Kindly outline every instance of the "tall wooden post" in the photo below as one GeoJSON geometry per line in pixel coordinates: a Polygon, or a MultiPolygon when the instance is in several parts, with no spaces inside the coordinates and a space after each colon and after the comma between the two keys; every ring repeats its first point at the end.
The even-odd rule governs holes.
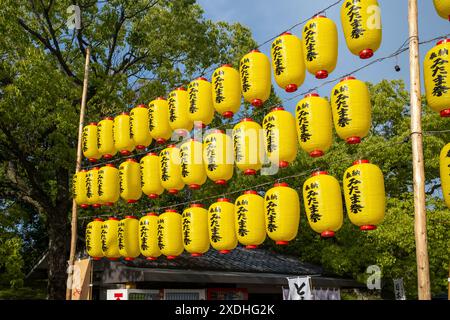
{"type": "MultiPolygon", "coordinates": [[[[82,136],[85,113],[87,95],[88,85],[89,66],[90,58],[90,50],[88,47],[86,50],[86,56],[84,74],[84,78],[80,113],[78,135],[77,153],[76,164],[75,172],[77,173],[81,170],[82,150],[82,136]]],[[[71,227],[71,238],[68,275],[67,287],[66,292],[66,300],[71,300],[72,293],[73,273],[73,268],[76,254],[77,232],[78,220],[77,205],[74,199],[72,206],[71,227]]]]}
{"type": "Polygon", "coordinates": [[[415,221],[415,236],[417,265],[418,287],[418,296],[420,300],[431,300],[429,273],[429,265],[427,245],[426,215],[425,198],[425,180],[424,169],[423,146],[423,140],[421,120],[421,93],[420,74],[419,51],[418,24],[418,15],[417,0],[409,0],[408,13],[409,28],[410,74],[410,84],[411,128],[412,153],[413,171],[414,201],[415,221]]]}

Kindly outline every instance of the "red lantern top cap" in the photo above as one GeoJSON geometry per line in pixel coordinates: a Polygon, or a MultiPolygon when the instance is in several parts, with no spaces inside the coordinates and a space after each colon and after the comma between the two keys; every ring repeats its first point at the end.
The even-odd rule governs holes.
{"type": "Polygon", "coordinates": [[[85,169],[81,169],[83,170],[80,170],[80,172],[87,172],[89,171],[85,169]]]}
{"type": "Polygon", "coordinates": [[[154,152],[150,152],[146,154],[148,155],[146,156],[158,156],[158,154],[154,152]]]}
{"type": "Polygon", "coordinates": [[[199,77],[195,80],[208,81],[205,77],[204,77],[199,77]]]}
{"type": "Polygon", "coordinates": [[[186,91],[186,89],[182,86],[177,88],[176,89],[176,90],[181,91],[186,91]]]}
{"type": "Polygon", "coordinates": [[[103,219],[99,218],[94,218],[94,222],[95,221],[103,222],[103,219]]]}
{"type": "Polygon", "coordinates": [[[278,182],[274,184],[274,187],[287,187],[289,186],[288,183],[284,182],[278,182]]]}
{"type": "Polygon", "coordinates": [[[326,171],[316,171],[314,172],[313,172],[311,176],[326,175],[328,175],[328,172],[326,171]]]}
{"type": "Polygon", "coordinates": [[[99,170],[101,168],[97,167],[93,167],[92,170],[99,170]]]}
{"type": "Polygon", "coordinates": [[[165,212],[172,212],[177,213],[177,210],[173,209],[166,209],[165,212]]]}
{"type": "Polygon", "coordinates": [[[219,129],[216,129],[212,130],[212,133],[222,133],[223,135],[224,131],[224,130],[219,129]]]}
{"type": "Polygon", "coordinates": [[[349,80],[355,80],[357,79],[353,76],[349,76],[345,77],[339,81],[341,82],[349,80]]]}
{"type": "Polygon", "coordinates": [[[353,162],[353,165],[368,163],[370,163],[370,161],[366,159],[359,159],[361,160],[357,160],[353,162]]]}
{"type": "Polygon", "coordinates": [[[317,93],[311,93],[307,94],[304,96],[305,98],[312,97],[319,97],[321,96],[317,93]]]}
{"type": "Polygon", "coordinates": [[[285,110],[284,107],[280,106],[276,106],[278,107],[274,107],[270,112],[279,111],[284,111],[285,110]]]}
{"type": "Polygon", "coordinates": [[[324,15],[322,14],[318,14],[314,16],[313,19],[320,18],[328,18],[324,15]]]}
{"type": "Polygon", "coordinates": [[[204,206],[203,204],[197,203],[193,203],[189,206],[192,208],[197,208],[195,207],[199,208],[203,208],[204,206]]]}
{"type": "Polygon", "coordinates": [[[126,111],[122,112],[121,111],[121,115],[129,115],[129,112],[124,112],[126,111]]]}
{"type": "Polygon", "coordinates": [[[107,116],[102,119],[104,120],[113,120],[113,117],[109,116],[107,116]]]}
{"type": "Polygon", "coordinates": [[[166,147],[168,148],[174,148],[177,146],[175,144],[171,144],[166,147]]]}
{"type": "Polygon", "coordinates": [[[224,68],[222,67],[230,67],[231,69],[232,65],[230,64],[224,64],[220,67],[224,68]]]}
{"type": "Polygon", "coordinates": [[[125,161],[130,162],[137,162],[136,159],[132,158],[129,158],[125,161]]]}
{"type": "Polygon", "coordinates": [[[158,214],[154,212],[149,212],[151,213],[147,213],[147,216],[158,216],[158,214]]]}
{"type": "Polygon", "coordinates": [[[140,104],[135,107],[137,108],[144,108],[148,107],[144,104],[140,104]]]}
{"type": "Polygon", "coordinates": [[[444,40],[440,40],[437,44],[438,45],[445,43],[449,43],[450,41],[450,39],[442,39],[444,40]]]}
{"type": "Polygon", "coordinates": [[[292,35],[292,33],[288,31],[284,32],[280,35],[292,35]]]}
{"type": "Polygon", "coordinates": [[[115,168],[115,165],[111,163],[107,163],[109,164],[105,164],[105,166],[110,167],[111,167],[115,168]]]}
{"type": "Polygon", "coordinates": [[[258,49],[254,49],[249,52],[251,53],[259,53],[260,51],[258,49]]]}
{"type": "Polygon", "coordinates": [[[128,215],[124,217],[126,218],[124,219],[137,219],[137,217],[135,216],[128,215]]]}
{"type": "Polygon", "coordinates": [[[89,125],[96,126],[97,126],[97,122],[90,122],[89,125]]]}
{"type": "Polygon", "coordinates": [[[253,119],[251,118],[245,118],[240,121],[242,122],[253,122],[253,119]]]}
{"type": "Polygon", "coordinates": [[[248,190],[244,192],[245,195],[249,194],[253,194],[257,195],[258,194],[257,191],[253,190],[248,190]]]}
{"type": "Polygon", "coordinates": [[[230,199],[226,198],[222,197],[224,198],[219,198],[218,197],[217,202],[230,202],[230,199]]]}
{"type": "Polygon", "coordinates": [[[155,99],[156,100],[167,100],[162,96],[160,96],[155,99]]]}
{"type": "Polygon", "coordinates": [[[116,217],[109,217],[108,220],[118,221],[120,220],[116,217]]]}

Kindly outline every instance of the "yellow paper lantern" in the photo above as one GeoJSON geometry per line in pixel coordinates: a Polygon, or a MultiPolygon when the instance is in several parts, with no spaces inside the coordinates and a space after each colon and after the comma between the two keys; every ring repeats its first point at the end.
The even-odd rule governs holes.
{"type": "Polygon", "coordinates": [[[292,114],[284,109],[285,108],[279,106],[279,107],[274,108],[264,117],[263,122],[265,149],[269,159],[272,163],[277,164],[280,168],[284,168],[294,161],[297,155],[298,148],[296,128],[295,120],[292,114]]]}
{"type": "Polygon", "coordinates": [[[274,40],[271,47],[272,67],[275,79],[278,85],[287,92],[294,92],[303,84],[305,77],[305,65],[303,57],[303,49],[301,41],[299,38],[289,32],[285,32],[274,40]]]}
{"type": "Polygon", "coordinates": [[[191,139],[183,143],[180,147],[180,153],[181,169],[182,181],[192,189],[197,190],[205,183],[207,178],[205,169],[203,161],[203,147],[202,143],[193,139],[191,139]]]}
{"type": "Polygon", "coordinates": [[[315,232],[320,233],[322,238],[334,237],[336,232],[341,228],[343,221],[343,208],[340,185],[337,179],[331,176],[325,171],[315,171],[309,179],[306,180],[303,186],[303,199],[307,218],[310,226],[315,232]]]}
{"type": "Polygon", "coordinates": [[[226,64],[215,70],[212,76],[212,97],[215,110],[225,118],[232,118],[234,114],[239,111],[241,102],[241,97],[240,76],[238,71],[229,64],[226,64]]]}
{"type": "Polygon", "coordinates": [[[233,141],[235,160],[236,165],[239,170],[243,171],[245,175],[254,175],[261,169],[264,156],[264,142],[262,128],[260,125],[249,118],[244,118],[241,122],[235,125],[233,129],[233,141]]]}
{"type": "Polygon", "coordinates": [[[98,173],[98,187],[99,199],[102,204],[109,206],[111,206],[119,200],[120,194],[120,187],[119,170],[112,164],[107,164],[101,168],[98,173]]]}
{"type": "Polygon", "coordinates": [[[303,99],[299,101],[296,107],[296,122],[297,134],[300,147],[312,157],[321,157],[331,147],[332,141],[332,118],[331,107],[327,100],[315,93],[306,95],[303,99]]]}
{"type": "Polygon", "coordinates": [[[181,136],[184,136],[193,129],[193,123],[189,117],[189,97],[187,92],[184,87],[180,87],[170,93],[168,97],[169,115],[169,124],[172,130],[177,134],[181,136]]]}
{"type": "Polygon", "coordinates": [[[439,16],[450,21],[450,4],[448,0],[433,0],[434,5],[437,12],[439,16]]]}
{"type": "Polygon", "coordinates": [[[427,102],[430,108],[440,113],[441,117],[450,117],[450,43],[450,39],[446,39],[438,42],[436,46],[429,51],[425,57],[424,66],[424,78],[427,102]]]}
{"type": "Polygon", "coordinates": [[[371,104],[369,91],[366,84],[362,81],[358,80],[353,77],[346,77],[332,89],[332,93],[331,102],[334,125],[337,133],[340,138],[345,140],[349,144],[356,144],[360,143],[362,138],[368,135],[371,125],[371,104]]]}
{"type": "Polygon", "coordinates": [[[266,227],[267,235],[279,245],[286,245],[296,237],[297,235],[300,219],[300,201],[297,192],[293,189],[289,187],[287,183],[275,183],[273,188],[269,189],[266,193],[264,199],[264,204],[266,227]]]}
{"type": "Polygon", "coordinates": [[[184,209],[182,216],[182,228],[183,242],[185,250],[190,253],[192,257],[197,257],[201,256],[208,251],[210,246],[209,242],[208,225],[208,211],[200,204],[191,204],[190,208],[184,209]]]}
{"type": "Polygon", "coordinates": [[[191,121],[195,123],[193,124],[198,127],[204,128],[211,123],[214,115],[214,110],[212,96],[212,87],[210,82],[208,82],[206,78],[200,77],[195,80],[191,81],[188,86],[189,106],[189,112],[188,116],[191,121]]]}
{"type": "Polygon", "coordinates": [[[168,260],[173,260],[178,256],[183,253],[184,247],[183,248],[182,229],[182,218],[180,214],[175,210],[171,209],[167,209],[164,213],[160,215],[158,220],[157,235],[158,246],[162,254],[166,256],[168,260]]]}
{"type": "Polygon", "coordinates": [[[217,129],[206,135],[204,139],[203,154],[204,163],[207,177],[219,185],[226,185],[228,180],[232,178],[234,170],[234,164],[233,143],[230,137],[221,130],[217,129]]]}
{"type": "Polygon", "coordinates": [[[141,104],[131,110],[130,115],[131,134],[135,145],[137,150],[143,150],[151,144],[152,140],[151,134],[149,128],[149,111],[145,105],[141,104]]]}
{"type": "Polygon", "coordinates": [[[97,130],[97,136],[98,150],[101,156],[105,159],[111,159],[117,152],[114,142],[114,118],[110,117],[106,117],[98,123],[97,130]]]}
{"type": "Polygon", "coordinates": [[[330,73],[334,71],[337,63],[338,53],[338,46],[337,27],[333,21],[324,16],[318,15],[307,22],[303,29],[303,48],[304,60],[306,65],[306,69],[318,79],[326,79],[330,73]]]}
{"type": "Polygon", "coordinates": [[[151,199],[156,199],[165,191],[161,183],[159,171],[160,171],[160,162],[158,154],[152,152],[143,157],[140,162],[141,174],[141,180],[142,192],[147,195],[151,199]]]}
{"type": "Polygon", "coordinates": [[[130,158],[121,163],[119,168],[120,184],[120,195],[122,199],[126,201],[130,204],[135,203],[140,199],[142,194],[141,183],[141,177],[140,166],[135,159],[130,158]]]}
{"type": "Polygon", "coordinates": [[[82,138],[82,142],[83,154],[90,162],[95,162],[102,157],[98,150],[97,137],[97,132],[98,130],[96,122],[92,122],[83,128],[82,138]]]}
{"type": "Polygon", "coordinates": [[[115,261],[120,257],[118,242],[118,231],[119,219],[115,217],[109,217],[108,220],[104,221],[101,228],[101,236],[102,250],[103,254],[108,260],[115,261]]]}
{"type": "Polygon", "coordinates": [[[99,260],[103,257],[101,237],[101,229],[103,220],[99,218],[95,218],[93,221],[89,222],[86,228],[85,239],[86,246],[86,250],[89,256],[91,256],[95,260],[99,260]]]}
{"type": "Polygon", "coordinates": [[[125,216],[125,218],[121,220],[118,225],[118,246],[120,254],[127,261],[132,261],[140,255],[139,240],[139,222],[136,216],[125,216]]]}
{"type": "Polygon", "coordinates": [[[158,231],[158,213],[151,212],[146,215],[139,220],[139,245],[141,253],[148,260],[156,260],[161,254],[160,250],[158,246],[158,237],[157,239],[158,231]]]}
{"type": "Polygon", "coordinates": [[[171,194],[175,194],[179,191],[183,189],[185,185],[182,178],[182,173],[180,155],[180,150],[174,145],[169,145],[167,148],[161,151],[159,156],[160,160],[160,173],[161,185],[171,194]]]}
{"type": "Polygon", "coordinates": [[[385,209],[385,193],[383,173],[376,165],[370,164],[368,160],[358,160],[353,163],[353,166],[347,169],[344,174],[343,181],[345,200],[348,215],[351,222],[360,227],[361,230],[374,230],[379,223],[384,219],[385,209]]]}
{"type": "Polygon", "coordinates": [[[88,201],[87,190],[87,172],[89,171],[82,169],[84,170],[79,171],[78,173],[74,174],[72,182],[72,189],[73,197],[75,201],[80,207],[84,209],[89,207],[88,201]]]}
{"type": "Polygon", "coordinates": [[[148,110],[149,114],[149,127],[152,138],[159,144],[165,143],[171,136],[172,132],[169,121],[169,106],[167,101],[163,97],[159,97],[154,100],[150,102],[148,110]]]}
{"type": "Polygon", "coordinates": [[[450,207],[450,143],[448,143],[442,150],[440,154],[440,175],[442,190],[443,197],[446,204],[449,209],[450,207]]]}
{"type": "Polygon", "coordinates": [[[341,9],[341,21],[346,42],[348,47],[352,54],[357,55],[362,59],[367,59],[372,57],[375,51],[377,51],[380,46],[382,38],[381,13],[377,0],[347,0],[343,2],[341,9]]]}
{"type": "Polygon", "coordinates": [[[99,168],[95,167],[93,168],[87,172],[86,177],[86,190],[87,200],[89,205],[92,205],[93,208],[97,208],[101,207],[100,197],[99,196],[98,178],[99,168]]]}
{"type": "Polygon", "coordinates": [[[255,190],[244,191],[244,194],[238,197],[235,202],[235,228],[238,241],[248,249],[256,249],[259,245],[263,243],[266,237],[264,206],[264,201],[263,197],[259,196],[255,190]]]}
{"type": "Polygon", "coordinates": [[[230,202],[230,200],[226,198],[219,198],[216,202],[211,205],[208,210],[209,232],[210,245],[221,254],[227,254],[231,252],[231,250],[235,249],[237,245],[236,228],[235,230],[234,204],[230,202]]]}
{"type": "Polygon", "coordinates": [[[270,96],[271,90],[271,75],[269,58],[258,50],[253,50],[243,57],[240,62],[240,70],[241,88],[245,101],[249,102],[255,107],[261,107],[270,96]]]}
{"type": "Polygon", "coordinates": [[[131,135],[131,126],[130,117],[128,112],[123,112],[114,118],[114,135],[115,149],[119,151],[121,155],[126,156],[131,154],[135,147],[133,139],[131,135]]]}

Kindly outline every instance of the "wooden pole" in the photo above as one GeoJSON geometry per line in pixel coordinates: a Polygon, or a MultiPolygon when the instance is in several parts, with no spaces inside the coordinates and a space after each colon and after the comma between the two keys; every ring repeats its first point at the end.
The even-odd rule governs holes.
{"type": "Polygon", "coordinates": [[[414,206],[415,216],[415,236],[417,265],[418,287],[418,298],[421,300],[431,300],[430,292],[429,265],[427,245],[426,215],[425,198],[425,183],[422,133],[421,116],[421,93],[418,32],[418,17],[417,0],[409,0],[408,13],[410,44],[409,42],[410,60],[410,89],[411,121],[412,162],[413,166],[414,206]]]}
{"type": "MultiPolygon", "coordinates": [[[[88,47],[86,50],[86,56],[84,74],[84,78],[80,113],[78,135],[77,153],[75,173],[79,173],[81,167],[82,153],[82,136],[85,113],[87,95],[88,85],[89,66],[90,58],[90,50],[88,47]]],[[[68,277],[66,293],[66,300],[71,300],[72,292],[72,284],[73,268],[75,259],[76,251],[78,218],[77,211],[77,205],[74,199],[72,206],[71,227],[71,238],[70,251],[69,262],[68,277]]]]}

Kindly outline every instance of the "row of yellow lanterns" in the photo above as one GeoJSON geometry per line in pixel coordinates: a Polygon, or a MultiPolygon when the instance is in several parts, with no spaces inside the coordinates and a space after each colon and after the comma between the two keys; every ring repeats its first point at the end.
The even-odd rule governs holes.
{"type": "MultiPolygon", "coordinates": [[[[97,259],[103,257],[115,260],[122,256],[129,261],[141,255],[153,260],[162,254],[172,259],[179,255],[185,250],[193,256],[200,256],[209,250],[210,246],[224,254],[228,253],[236,247],[238,242],[248,249],[254,249],[264,242],[267,235],[279,245],[286,245],[297,236],[300,218],[300,202],[297,192],[285,183],[277,183],[261,197],[254,189],[247,191],[236,199],[234,205],[228,198],[220,198],[207,209],[200,204],[193,204],[180,215],[176,210],[170,209],[159,216],[155,213],[151,213],[138,220],[133,216],[128,216],[121,220],[114,218],[104,221],[98,218],[88,224],[86,231],[86,246],[88,254],[97,259]]],[[[343,180],[346,208],[350,221],[362,230],[373,230],[384,218],[385,205],[384,182],[381,169],[365,160],[358,160],[344,174],[343,180]]],[[[343,210],[340,185],[337,179],[322,171],[317,171],[303,184],[303,200],[308,221],[312,229],[323,237],[333,237],[343,224],[343,210]]]]}

